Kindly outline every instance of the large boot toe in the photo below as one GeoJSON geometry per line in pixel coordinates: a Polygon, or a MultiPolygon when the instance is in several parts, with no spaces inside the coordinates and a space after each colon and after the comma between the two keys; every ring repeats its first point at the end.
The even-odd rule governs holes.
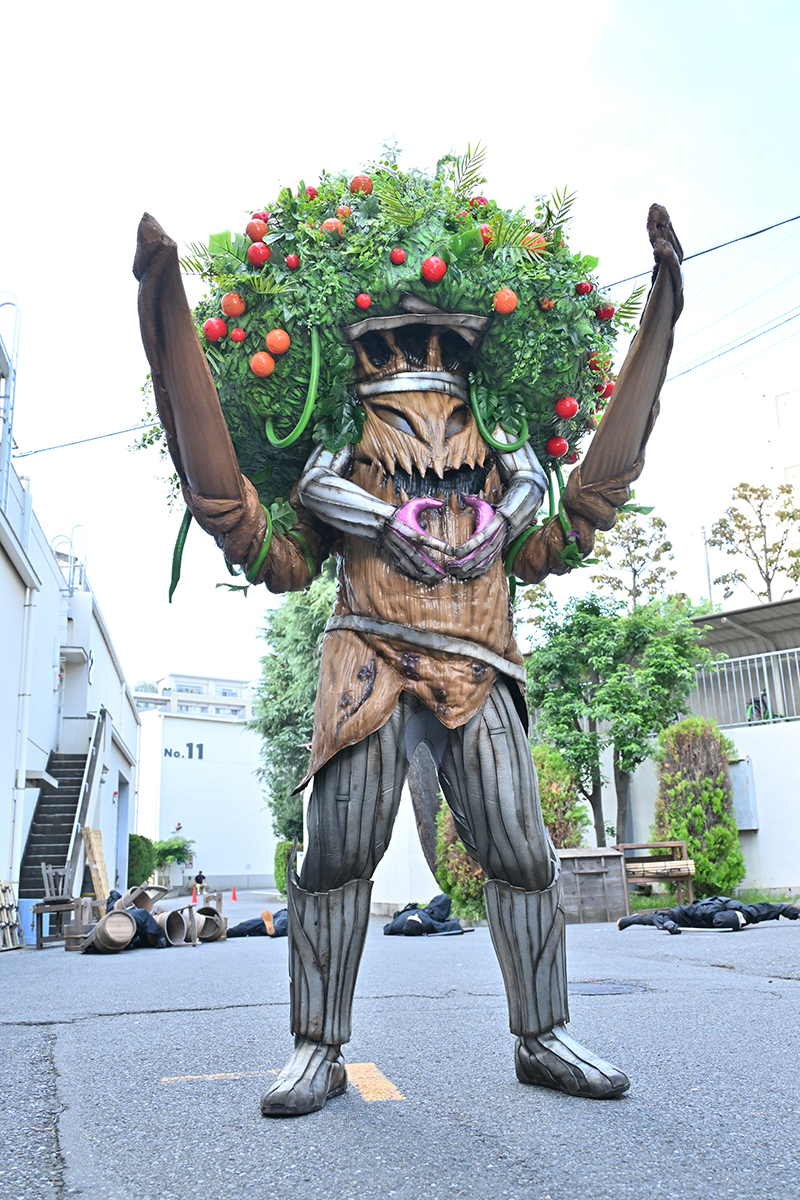
{"type": "Polygon", "coordinates": [[[568,1035],[561,1024],[537,1036],[528,1035],[517,1039],[515,1057],[516,1074],[521,1083],[549,1087],[576,1096],[595,1099],[608,1099],[620,1096],[630,1088],[630,1081],[622,1071],[591,1053],[568,1035]]]}
{"type": "Polygon", "coordinates": [[[343,1094],[347,1087],[347,1076],[344,1061],[339,1048],[316,1042],[301,1037],[297,1039],[295,1050],[273,1084],[261,1099],[261,1112],[266,1117],[287,1117],[303,1115],[320,1110],[330,1098],[343,1094]]]}

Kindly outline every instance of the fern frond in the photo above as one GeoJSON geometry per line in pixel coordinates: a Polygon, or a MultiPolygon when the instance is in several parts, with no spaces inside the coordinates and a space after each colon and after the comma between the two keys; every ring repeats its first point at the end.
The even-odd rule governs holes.
{"type": "Polygon", "coordinates": [[[261,295],[276,295],[286,290],[289,285],[284,282],[280,282],[273,273],[267,271],[257,274],[256,273],[248,274],[247,279],[247,286],[254,292],[261,295]]]}
{"type": "Polygon", "coordinates": [[[373,177],[374,190],[381,202],[384,211],[389,218],[400,226],[407,227],[411,226],[419,217],[419,211],[410,205],[403,196],[398,182],[392,174],[381,172],[373,177]]]}
{"type": "Polygon", "coordinates": [[[469,144],[464,155],[458,157],[454,160],[452,168],[452,179],[453,189],[458,199],[463,201],[468,199],[486,180],[483,173],[485,165],[486,149],[481,147],[479,142],[473,151],[469,144]]]}
{"type": "Polygon", "coordinates": [[[545,225],[548,230],[554,230],[565,224],[568,219],[577,195],[576,192],[568,193],[565,186],[560,192],[557,188],[545,203],[545,225]]]}
{"type": "Polygon", "coordinates": [[[212,268],[212,260],[207,247],[203,244],[191,242],[186,245],[187,254],[179,258],[179,264],[183,274],[203,276],[208,275],[212,268]]]}
{"type": "Polygon", "coordinates": [[[631,294],[621,305],[617,306],[615,315],[620,319],[624,321],[629,321],[635,318],[638,314],[641,307],[641,299],[646,290],[646,283],[636,287],[631,294]]]}

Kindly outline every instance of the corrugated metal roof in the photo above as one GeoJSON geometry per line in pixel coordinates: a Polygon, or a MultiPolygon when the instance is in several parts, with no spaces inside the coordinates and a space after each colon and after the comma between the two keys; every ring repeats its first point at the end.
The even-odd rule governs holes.
{"type": "Polygon", "coordinates": [[[724,652],[730,659],[777,650],[795,649],[800,647],[800,597],[693,618],[693,623],[700,628],[707,627],[704,637],[705,644],[715,653],[724,652]]]}

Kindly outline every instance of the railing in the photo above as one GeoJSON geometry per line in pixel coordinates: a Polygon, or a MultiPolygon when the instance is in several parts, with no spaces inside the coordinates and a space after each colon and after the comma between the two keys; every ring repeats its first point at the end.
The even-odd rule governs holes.
{"type": "Polygon", "coordinates": [[[771,724],[800,719],[800,650],[796,649],[747,656],[721,662],[708,670],[698,673],[696,686],[689,700],[690,711],[696,715],[712,718],[722,727],[750,724],[771,724]]]}
{"type": "Polygon", "coordinates": [[[90,799],[92,794],[98,760],[100,759],[106,720],[108,714],[106,709],[101,707],[96,716],[85,766],[67,855],[66,866],[67,875],[66,884],[66,893],[72,895],[78,863],[83,843],[79,837],[81,827],[85,824],[88,813],[90,799]]]}

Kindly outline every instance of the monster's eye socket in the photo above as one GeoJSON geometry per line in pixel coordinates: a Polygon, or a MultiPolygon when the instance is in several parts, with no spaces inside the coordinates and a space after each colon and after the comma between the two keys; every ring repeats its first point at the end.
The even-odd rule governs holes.
{"type": "Polygon", "coordinates": [[[371,364],[378,369],[385,367],[391,359],[391,350],[377,331],[369,331],[361,337],[360,342],[371,364]]]}
{"type": "Polygon", "coordinates": [[[445,437],[449,438],[462,431],[466,426],[469,416],[469,409],[465,406],[460,406],[451,413],[446,424],[445,431],[445,437]]]}
{"type": "Polygon", "coordinates": [[[385,423],[398,430],[416,437],[415,431],[403,414],[396,409],[385,406],[374,406],[374,413],[385,423]]]}

